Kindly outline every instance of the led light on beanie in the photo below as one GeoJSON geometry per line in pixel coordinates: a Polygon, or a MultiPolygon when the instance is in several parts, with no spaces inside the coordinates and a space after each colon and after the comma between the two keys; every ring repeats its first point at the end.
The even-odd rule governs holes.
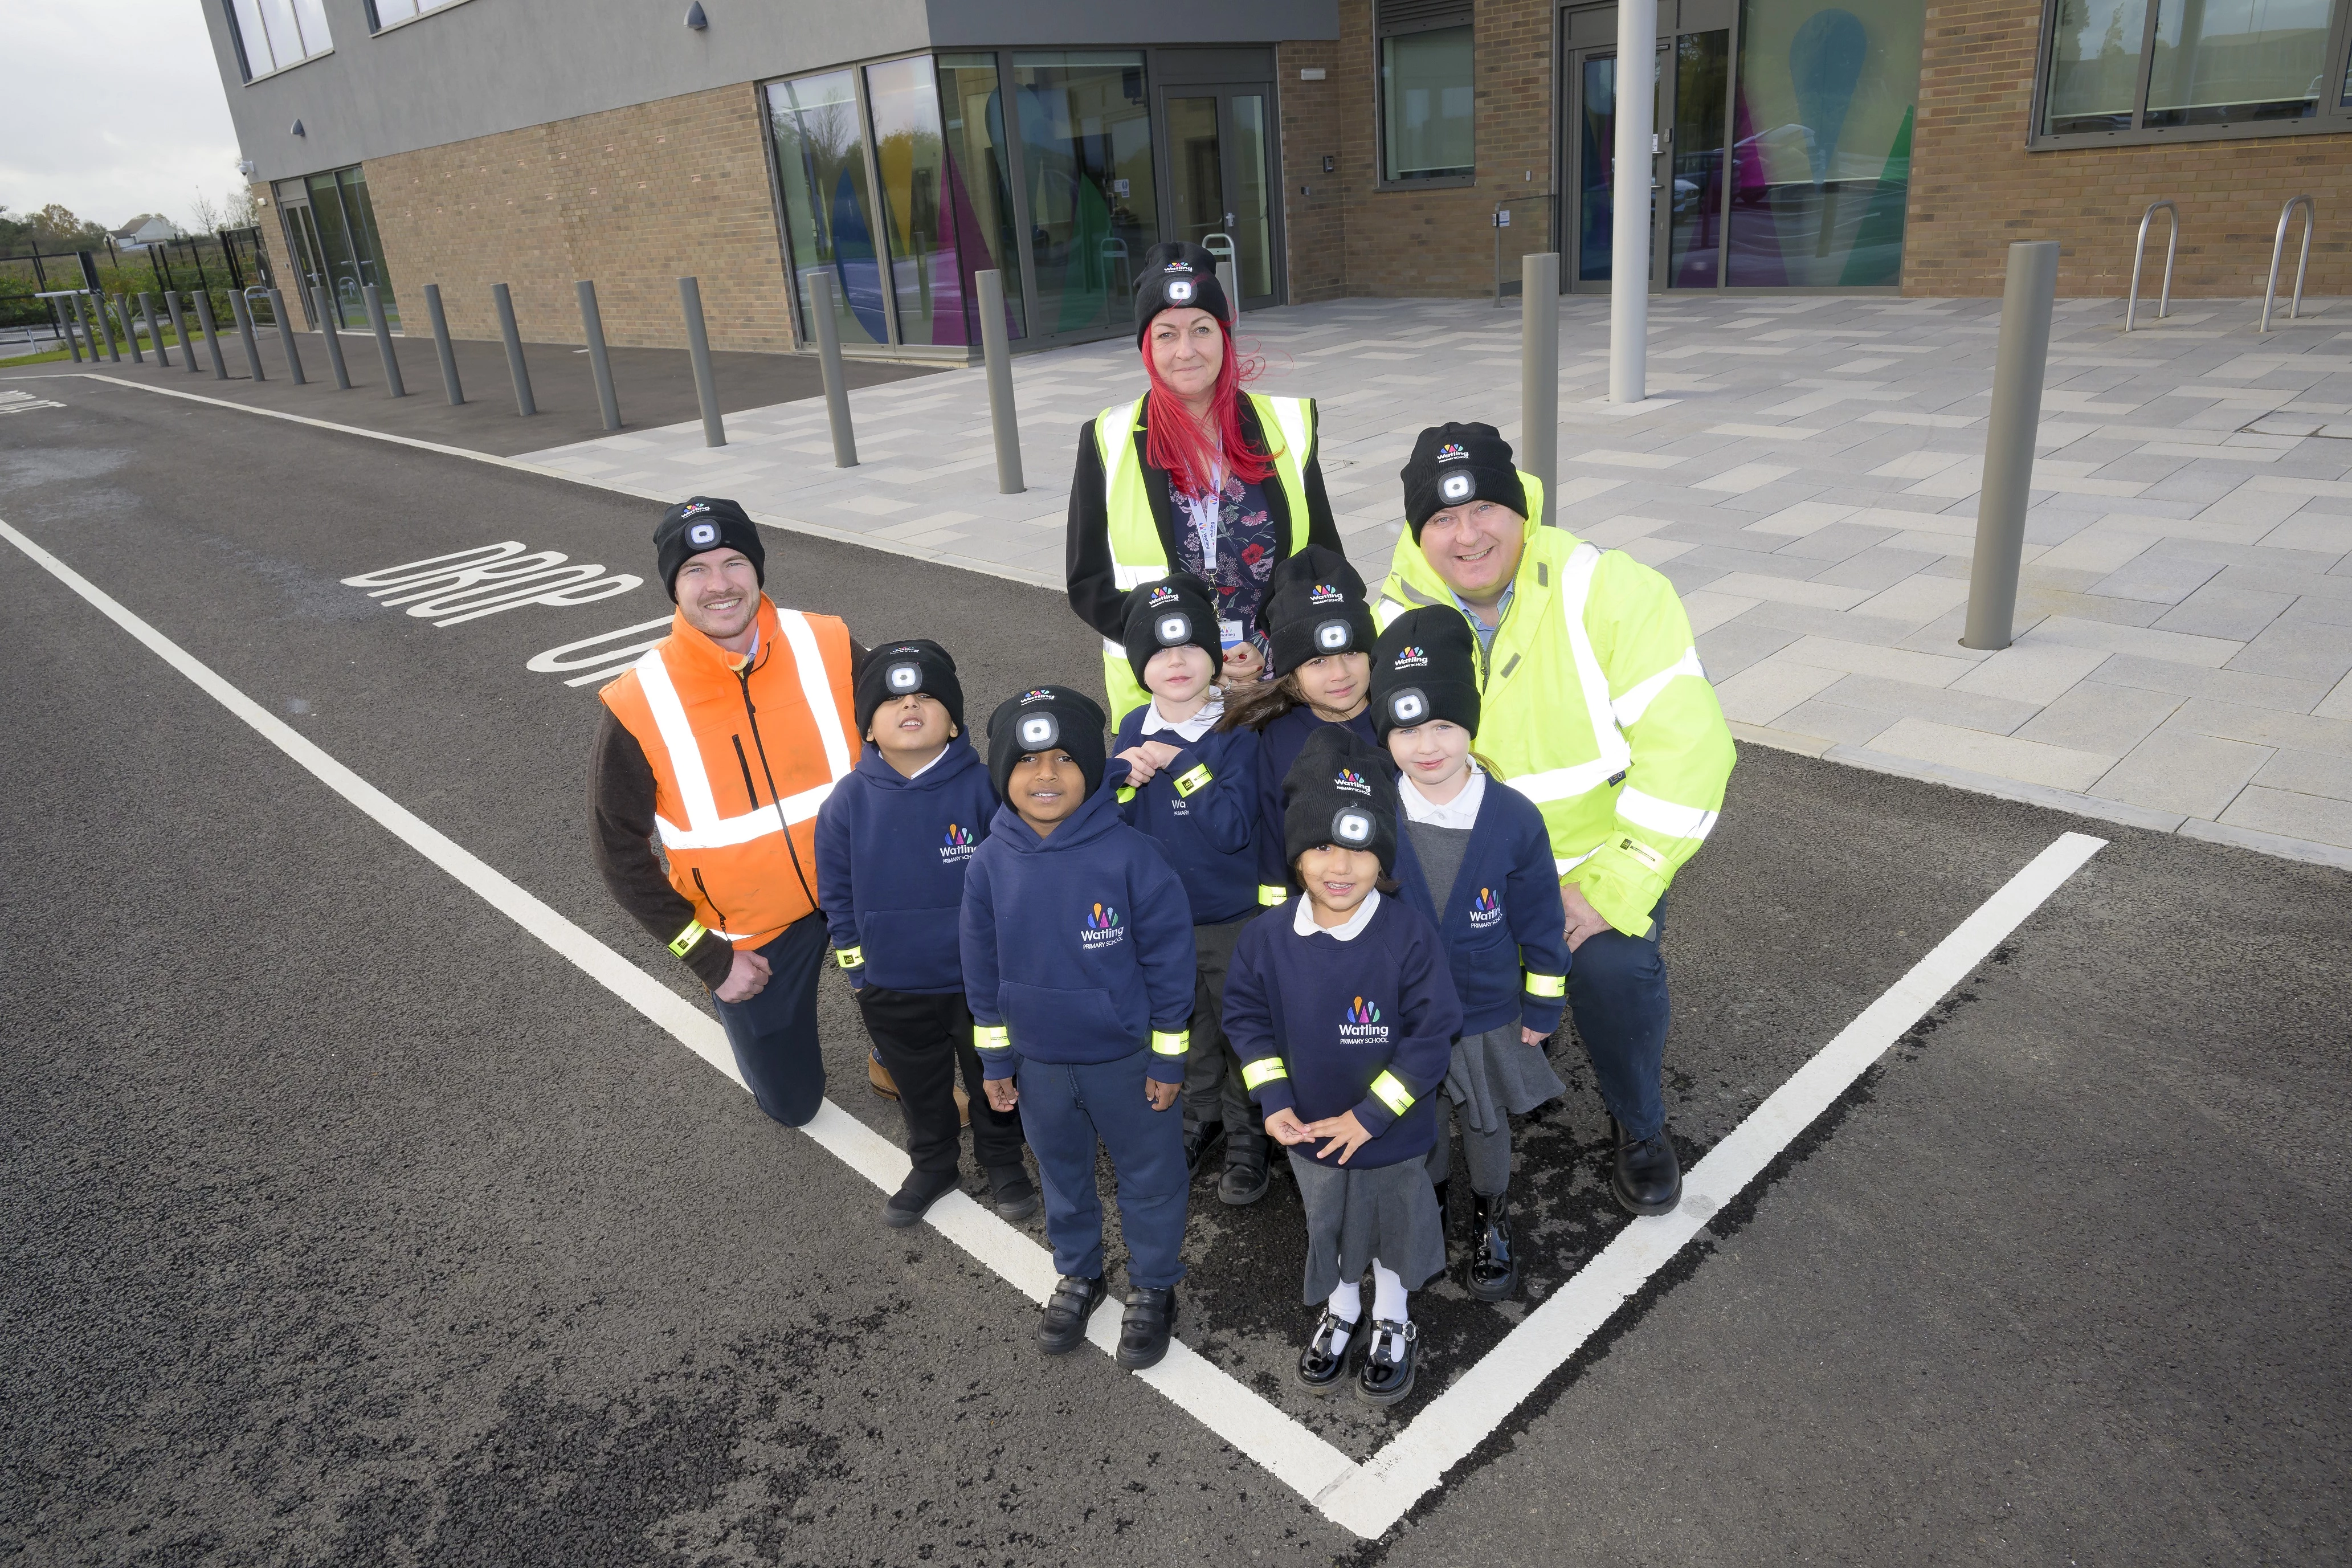
{"type": "Polygon", "coordinates": [[[1458,504],[1472,498],[1477,486],[1475,478],[1468,471],[1455,471],[1444,475],[1439,482],[1438,490],[1441,499],[1448,504],[1458,504]]]}
{"type": "Polygon", "coordinates": [[[1319,654],[1328,655],[1345,652],[1351,647],[1353,641],[1352,628],[1346,619],[1331,619],[1318,624],[1314,632],[1314,644],[1319,654]]]}
{"type": "Polygon", "coordinates": [[[1429,701],[1423,690],[1417,687],[1401,689],[1390,693],[1387,706],[1388,715],[1393,726],[1399,728],[1417,728],[1427,719],[1430,710],[1429,701]]]}
{"type": "Polygon", "coordinates": [[[919,665],[908,661],[891,664],[885,672],[884,683],[887,692],[895,697],[904,697],[920,692],[923,684],[922,674],[919,665]]]}
{"type": "Polygon", "coordinates": [[[1331,829],[1331,844],[1349,850],[1365,850],[1371,843],[1375,829],[1371,816],[1360,809],[1345,806],[1333,816],[1331,829]]]}
{"type": "Polygon", "coordinates": [[[689,543],[698,549],[706,549],[717,543],[719,537],[719,528],[713,521],[702,521],[691,524],[686,533],[689,543]]]}
{"type": "Polygon", "coordinates": [[[1155,635],[1161,647],[1172,647],[1184,646],[1192,641],[1192,626],[1190,617],[1181,612],[1174,612],[1160,617],[1155,629],[1155,635]]]}
{"type": "Polygon", "coordinates": [[[1163,289],[1164,298],[1172,305],[1190,305],[1195,295],[1195,285],[1190,279],[1177,279],[1167,281],[1163,289]]]}
{"type": "Polygon", "coordinates": [[[1015,738],[1024,755],[1038,752],[1058,746],[1060,739],[1060,727],[1057,717],[1049,710],[1022,716],[1015,725],[1015,738]]]}

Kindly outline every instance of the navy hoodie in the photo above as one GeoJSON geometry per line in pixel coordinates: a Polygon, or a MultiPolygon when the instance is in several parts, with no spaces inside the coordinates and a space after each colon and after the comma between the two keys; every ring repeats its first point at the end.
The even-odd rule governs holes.
{"type": "Polygon", "coordinates": [[[1166,730],[1147,737],[1141,731],[1150,706],[1129,713],[1111,747],[1115,754],[1151,739],[1180,747],[1176,759],[1134,793],[1119,789],[1123,819],[1158,842],[1185,887],[1194,925],[1219,924],[1244,918],[1258,908],[1256,837],[1258,833],[1260,737],[1254,731],[1209,731],[1192,743],[1166,730]]]}
{"type": "Polygon", "coordinates": [[[1000,807],[967,872],[960,923],[963,977],[987,1078],[1011,1078],[1024,1055],[1051,1063],[1096,1064],[1121,1059],[1150,1042],[1150,1079],[1181,1084],[1195,984],[1195,944],[1183,886],[1153,840],[1122,822],[1113,794],[1104,787],[1042,838],[1010,805],[1000,807]]]}
{"type": "Polygon", "coordinates": [[[837,955],[853,983],[918,994],[952,994],[962,989],[957,921],[968,867],[998,806],[987,768],[967,739],[959,734],[931,766],[911,781],[902,775],[868,742],[854,770],[836,784],[818,811],[814,845],[820,900],[837,955]]]}
{"type": "MultiPolygon", "coordinates": [[[[1264,748],[1259,762],[1259,791],[1258,863],[1262,903],[1280,902],[1289,892],[1289,870],[1285,850],[1283,784],[1309,736],[1326,721],[1316,717],[1311,708],[1302,704],[1267,723],[1260,733],[1264,748]]],[[[1343,724],[1375,750],[1387,753],[1374,729],[1370,707],[1343,724]]]]}
{"type": "MultiPolygon", "coordinates": [[[[1267,1116],[1287,1107],[1305,1123],[1352,1112],[1373,1138],[1349,1159],[1346,1169],[1380,1167],[1419,1157],[1434,1146],[1434,1097],[1444,1080],[1463,1017],[1437,935],[1416,911],[1400,900],[1382,897],[1364,930],[1345,942],[1320,929],[1301,936],[1295,926],[1303,894],[1251,922],[1240,935],[1229,973],[1222,1020],[1249,1091],[1267,1116]]],[[[1293,1146],[1327,1165],[1338,1166],[1337,1153],[1323,1155],[1327,1141],[1293,1146]]]]}
{"type": "Polygon", "coordinates": [[[1558,1028],[1565,1003],[1565,979],[1571,960],[1565,940],[1565,914],[1548,831],[1538,807],[1488,774],[1474,826],[1446,909],[1441,913],[1405,826],[1406,816],[1400,806],[1396,877],[1404,897],[1439,932],[1465,1015],[1464,1034],[1474,1036],[1517,1020],[1546,1037],[1558,1028]]]}

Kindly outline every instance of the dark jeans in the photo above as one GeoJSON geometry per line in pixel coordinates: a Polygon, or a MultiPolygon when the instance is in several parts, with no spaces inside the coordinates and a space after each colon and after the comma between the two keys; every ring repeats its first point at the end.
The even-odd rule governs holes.
{"type": "Polygon", "coordinates": [[[931,994],[894,991],[869,983],[854,993],[877,1056],[898,1086],[910,1162],[916,1173],[953,1176],[959,1169],[961,1121],[952,1089],[959,1072],[970,1101],[971,1130],[975,1156],[984,1171],[1022,1170],[1023,1137],[1018,1111],[999,1114],[988,1106],[982,1083],[982,1066],[972,1045],[973,1020],[961,993],[931,994]]]}
{"type": "Polygon", "coordinates": [[[1135,1289],[1174,1286],[1185,1273],[1181,1259],[1189,1183],[1179,1112],[1151,1110],[1144,1093],[1150,1052],[1139,1049],[1114,1062],[1087,1065],[1052,1064],[1024,1058],[1017,1068],[1018,1108],[1042,1176],[1047,1232],[1057,1273],[1088,1278],[1103,1274],[1102,1217],[1096,1174],[1097,1141],[1108,1152],[1115,1170],[1123,1237],[1129,1253],[1128,1283],[1135,1289]]]}
{"type": "Polygon", "coordinates": [[[1659,1133],[1665,1122],[1661,1083],[1663,1049],[1669,1021],[1667,982],[1660,944],[1666,909],[1663,897],[1654,910],[1650,934],[1635,939],[1609,928],[1585,941],[1572,955],[1568,985],[1570,1005],[1578,1030],[1584,1040],[1607,1108],[1633,1138],[1643,1141],[1659,1133]]]}
{"type": "Polygon", "coordinates": [[[814,913],[790,926],[757,952],[771,964],[771,978],[757,994],[740,1004],[713,999],[740,1073],[764,1113],[785,1125],[798,1127],[813,1119],[824,1099],[825,1076],[817,1037],[815,1002],[817,978],[828,940],[825,921],[814,913]]]}
{"type": "Polygon", "coordinates": [[[1238,937],[1251,917],[1223,924],[1196,926],[1196,992],[1182,1093],[1182,1116],[1186,1132],[1221,1123],[1228,1135],[1228,1151],[1264,1144],[1263,1128],[1243,1087],[1240,1065],[1222,1027],[1222,1007],[1227,976],[1238,937]]]}

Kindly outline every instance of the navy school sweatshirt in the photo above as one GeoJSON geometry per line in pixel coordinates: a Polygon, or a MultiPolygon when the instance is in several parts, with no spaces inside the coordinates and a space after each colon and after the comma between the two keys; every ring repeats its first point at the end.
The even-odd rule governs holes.
{"type": "MultiPolygon", "coordinates": [[[[1261,902],[1277,903],[1289,893],[1289,873],[1285,853],[1283,783],[1311,734],[1325,722],[1302,704],[1266,724],[1261,734],[1263,748],[1259,762],[1258,862],[1261,902]]],[[[1373,727],[1370,707],[1344,724],[1369,745],[1385,753],[1373,727]]]]}
{"type": "Polygon", "coordinates": [[[1000,807],[967,870],[960,922],[963,981],[976,1025],[975,1040],[989,1079],[1012,1077],[1024,1056],[1052,1063],[1095,1064],[1122,1059],[1150,1042],[1150,1079],[1181,1084],[1195,984],[1195,949],[1189,905],[1181,881],[1154,841],[1122,822],[1114,795],[1105,786],[1043,838],[1009,805],[1000,807]]]}
{"type": "Polygon", "coordinates": [[[1513,1021],[1548,1036],[1557,1029],[1565,1004],[1565,978],[1571,961],[1565,939],[1565,914],[1547,827],[1538,806],[1489,775],[1457,877],[1450,892],[1432,889],[1405,828],[1406,816],[1400,806],[1396,874],[1403,897],[1439,933],[1465,1016],[1463,1034],[1476,1035],[1513,1021]],[[1442,912],[1435,900],[1448,900],[1442,912]]]}
{"type": "MultiPolygon", "coordinates": [[[[1441,1091],[1463,1016],[1437,935],[1422,917],[1401,900],[1382,898],[1361,932],[1344,942],[1319,929],[1302,936],[1296,929],[1299,897],[1255,920],[1242,931],[1229,973],[1222,1020],[1250,1092],[1266,1116],[1287,1107],[1307,1123],[1352,1111],[1373,1138],[1348,1161],[1347,1169],[1383,1166],[1419,1157],[1434,1146],[1434,1096],[1441,1091]]],[[[1326,1164],[1339,1164],[1312,1143],[1294,1146],[1326,1164]]]]}
{"type": "Polygon", "coordinates": [[[1118,788],[1123,819],[1158,843],[1185,888],[1194,925],[1220,924],[1244,918],[1257,909],[1260,736],[1253,731],[1209,731],[1193,742],[1167,729],[1148,737],[1141,731],[1150,705],[1129,713],[1113,742],[1113,772],[1124,767],[1115,754],[1151,739],[1179,747],[1177,758],[1140,789],[1118,788]]]}
{"type": "Polygon", "coordinates": [[[963,989],[957,931],[967,868],[998,806],[988,771],[969,740],[959,734],[931,766],[911,780],[900,775],[871,743],[819,808],[814,842],[819,898],[839,963],[854,983],[919,994],[952,994],[963,989]]]}

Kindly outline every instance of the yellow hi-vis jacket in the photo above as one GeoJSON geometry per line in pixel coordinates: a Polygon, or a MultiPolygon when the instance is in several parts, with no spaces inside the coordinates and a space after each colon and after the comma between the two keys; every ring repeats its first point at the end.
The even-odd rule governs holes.
{"type": "MultiPolygon", "coordinates": [[[[1541,807],[1561,882],[1573,885],[1613,928],[1633,937],[1648,934],[1653,909],[1680,866],[1696,852],[1717,821],[1735,755],[1731,734],[1696,652],[1687,615],[1665,577],[1621,552],[1601,550],[1559,528],[1541,526],[1541,481],[1522,473],[1530,510],[1510,603],[1481,662],[1482,717],[1475,744],[1510,785],[1541,807]]],[[[1409,532],[1402,536],[1372,612],[1381,627],[1407,610],[1428,605],[1460,606],[1409,532]]]]}
{"type": "MultiPolygon", "coordinates": [[[[1135,438],[1144,410],[1144,398],[1104,409],[1093,424],[1103,470],[1108,535],[1117,586],[1122,593],[1169,575],[1172,569],[1160,537],[1146,488],[1147,475],[1135,438]]],[[[1255,411],[1261,431],[1279,433],[1278,447],[1273,454],[1275,475],[1289,503],[1289,553],[1302,552],[1308,541],[1310,525],[1304,473],[1310,457],[1314,427],[1308,400],[1245,392],[1255,411]]],[[[1110,722],[1114,730],[1127,713],[1145,704],[1150,696],[1135,679],[1123,642],[1104,638],[1104,668],[1110,722]]]]}

